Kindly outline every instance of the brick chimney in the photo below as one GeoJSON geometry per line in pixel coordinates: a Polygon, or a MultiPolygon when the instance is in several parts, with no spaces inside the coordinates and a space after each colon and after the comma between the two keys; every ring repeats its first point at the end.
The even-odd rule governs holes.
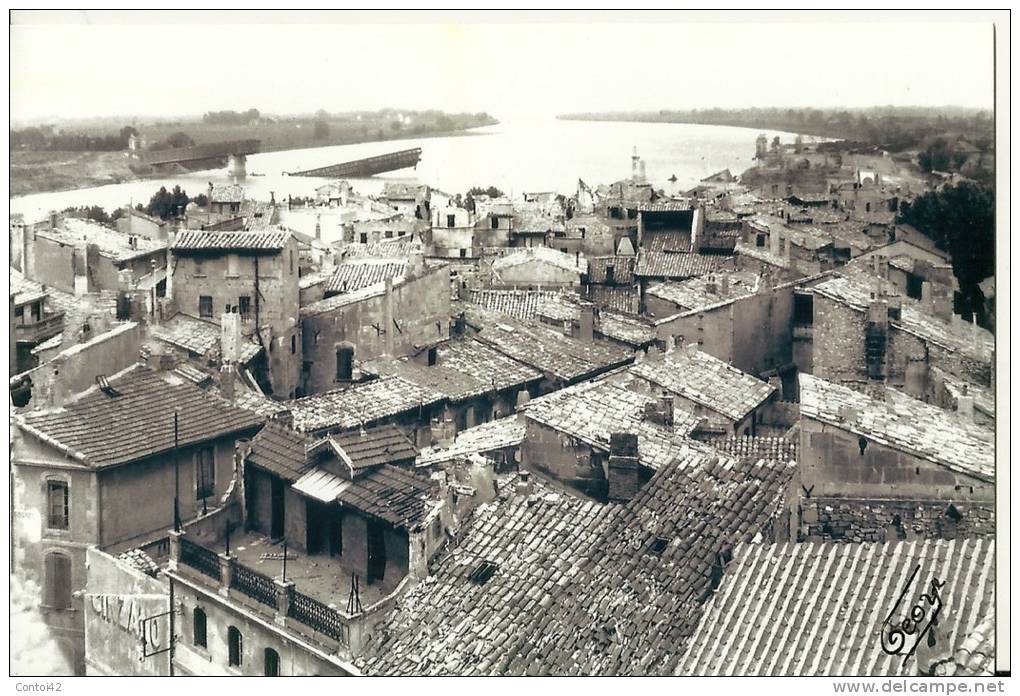
{"type": "Polygon", "coordinates": [[[974,418],[974,397],[968,393],[968,389],[966,384],[964,384],[961,393],[956,400],[956,411],[959,416],[968,422],[973,422],[974,418]]]}
{"type": "Polygon", "coordinates": [[[239,313],[225,312],[221,317],[221,337],[220,350],[221,354],[220,383],[221,393],[229,400],[233,400],[235,392],[235,384],[237,376],[237,364],[240,358],[241,332],[241,319],[239,313]]]}
{"type": "Polygon", "coordinates": [[[610,454],[607,466],[608,500],[612,502],[625,502],[631,499],[637,494],[642,486],[638,456],[638,439],[635,433],[612,433],[610,440],[610,454]]]}

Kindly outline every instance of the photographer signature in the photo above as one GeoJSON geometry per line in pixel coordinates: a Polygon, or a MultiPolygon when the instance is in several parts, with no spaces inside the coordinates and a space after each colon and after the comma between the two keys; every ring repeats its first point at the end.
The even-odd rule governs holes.
{"type": "Polygon", "coordinates": [[[914,654],[921,641],[933,627],[943,606],[940,590],[945,586],[945,582],[932,577],[926,590],[910,608],[902,620],[895,620],[901,607],[922,567],[918,564],[905,585],[895,605],[882,624],[881,641],[883,651],[890,655],[904,655],[903,665],[914,654]]]}

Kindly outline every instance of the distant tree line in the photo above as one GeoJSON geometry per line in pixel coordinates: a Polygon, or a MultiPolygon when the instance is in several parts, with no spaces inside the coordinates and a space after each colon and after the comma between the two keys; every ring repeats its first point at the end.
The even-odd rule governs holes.
{"type": "Polygon", "coordinates": [[[194,197],[189,197],[186,192],[177,184],[170,192],[164,186],[154,193],[147,205],[137,204],[136,209],[164,220],[178,217],[188,204],[193,202],[202,207],[208,205],[208,198],[204,193],[194,197]]]}
{"type": "Polygon", "coordinates": [[[485,188],[475,186],[469,189],[462,199],[459,193],[454,198],[455,204],[468,210],[474,213],[476,206],[474,197],[484,195],[490,198],[497,198],[501,197],[505,194],[496,187],[492,186],[485,188]]]}
{"type": "Polygon", "coordinates": [[[995,273],[995,192],[991,186],[972,181],[965,181],[953,186],[946,186],[928,192],[901,206],[899,221],[913,226],[933,240],[938,248],[951,254],[954,273],[959,282],[962,305],[959,309],[965,314],[976,313],[978,322],[984,326],[989,326],[989,318],[986,314],[983,295],[978,284],[995,273]]]}
{"type": "Polygon", "coordinates": [[[31,127],[19,130],[15,129],[10,130],[10,150],[89,151],[116,151],[126,149],[131,135],[137,135],[137,131],[131,126],[125,126],[118,134],[102,135],[88,135],[80,132],[60,133],[49,127],[31,127]]]}
{"type": "Polygon", "coordinates": [[[261,115],[258,109],[252,108],[246,111],[240,112],[232,110],[216,111],[207,112],[203,116],[203,122],[211,124],[232,125],[238,125],[247,124],[253,121],[257,121],[261,115]]]}

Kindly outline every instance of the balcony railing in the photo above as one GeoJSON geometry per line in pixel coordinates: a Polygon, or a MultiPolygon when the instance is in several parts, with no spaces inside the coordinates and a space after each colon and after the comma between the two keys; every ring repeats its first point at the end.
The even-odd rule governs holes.
{"type": "Polygon", "coordinates": [[[221,578],[220,559],[216,553],[197,544],[191,542],[181,537],[179,561],[208,576],[218,580],[221,578]]]}
{"type": "Polygon", "coordinates": [[[290,602],[287,615],[292,618],[320,633],[326,635],[344,645],[350,645],[350,627],[342,614],[336,610],[306,595],[295,591],[290,602]]]}
{"type": "Polygon", "coordinates": [[[247,596],[271,607],[277,607],[277,588],[273,579],[243,565],[235,563],[231,574],[230,587],[239,591],[247,596]]]}
{"type": "Polygon", "coordinates": [[[15,339],[19,342],[38,344],[62,332],[63,328],[63,313],[44,315],[38,322],[15,325],[15,339]]]}

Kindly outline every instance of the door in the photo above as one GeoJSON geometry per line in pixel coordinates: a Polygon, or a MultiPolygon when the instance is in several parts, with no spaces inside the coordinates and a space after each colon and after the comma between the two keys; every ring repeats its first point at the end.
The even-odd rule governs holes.
{"type": "Polygon", "coordinates": [[[284,499],[285,491],[284,482],[277,478],[273,478],[271,489],[271,526],[270,535],[272,539],[281,539],[284,535],[284,499]]]}
{"type": "Polygon", "coordinates": [[[386,560],[384,529],[380,523],[373,521],[369,521],[367,529],[367,581],[369,585],[378,580],[382,580],[385,574],[386,560]]]}
{"type": "Polygon", "coordinates": [[[314,554],[322,551],[322,531],[323,527],[322,522],[321,505],[314,501],[308,500],[306,503],[306,546],[308,554],[314,554]]]}

